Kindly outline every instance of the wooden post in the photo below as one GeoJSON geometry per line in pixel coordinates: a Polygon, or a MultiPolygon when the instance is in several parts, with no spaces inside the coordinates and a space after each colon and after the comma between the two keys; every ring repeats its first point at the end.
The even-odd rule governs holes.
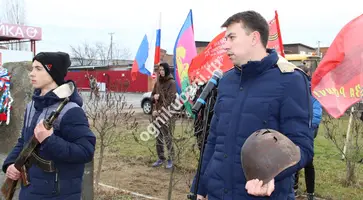
{"type": "Polygon", "coordinates": [[[343,149],[342,160],[346,159],[345,158],[346,152],[348,147],[347,146],[349,145],[350,135],[350,131],[352,123],[354,110],[354,106],[352,106],[351,109],[349,121],[346,135],[346,139],[345,144],[343,149]]]}
{"type": "Polygon", "coordinates": [[[82,200],[93,200],[94,198],[94,181],[93,176],[94,166],[94,162],[92,159],[92,161],[86,164],[85,167],[83,178],[82,189],[82,200]]]}

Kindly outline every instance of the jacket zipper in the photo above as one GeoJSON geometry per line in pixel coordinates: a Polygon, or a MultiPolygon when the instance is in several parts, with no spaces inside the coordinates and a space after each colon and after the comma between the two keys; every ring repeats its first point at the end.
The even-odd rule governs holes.
{"type": "MultiPolygon", "coordinates": [[[[231,145],[231,149],[230,150],[232,158],[232,163],[233,161],[231,172],[232,170],[231,177],[232,182],[233,184],[235,180],[234,173],[234,164],[235,160],[234,147],[235,146],[231,145]]],[[[242,97],[241,102],[241,103],[238,109],[240,111],[237,113],[240,113],[244,106],[246,97],[248,96],[248,91],[247,89],[242,97]]],[[[243,73],[241,68],[237,68],[241,71],[240,78],[239,88],[240,92],[243,90],[244,90],[244,87],[242,85],[242,77],[243,73]]],[[[235,130],[231,132],[233,132],[233,137],[235,140],[233,141],[236,141],[236,137],[238,129],[238,123],[239,125],[238,121],[235,126],[235,130]]],[[[233,196],[233,187],[232,185],[231,192],[232,198],[233,196]]],[[[238,117],[238,120],[241,120],[241,117],[238,117]]],[[[240,93],[237,97],[238,100],[239,98],[240,93]]],[[[235,145],[237,145],[236,143],[235,145]]]]}
{"type": "Polygon", "coordinates": [[[55,178],[55,189],[54,193],[57,195],[61,194],[60,193],[59,176],[58,178],[59,173],[58,175],[58,169],[56,169],[55,178]]]}
{"type": "MultiPolygon", "coordinates": [[[[238,109],[240,114],[241,113],[244,107],[245,102],[247,97],[248,97],[248,85],[250,85],[250,84],[247,79],[244,84],[244,88],[242,85],[242,77],[243,73],[241,68],[241,75],[239,87],[240,93],[243,89],[244,91],[244,93],[240,102],[241,102],[239,109],[238,109]]],[[[235,132],[234,130],[233,133],[233,137],[236,138],[238,131],[239,126],[237,125],[240,123],[237,123],[235,132]]],[[[233,184],[235,180],[235,176],[233,176],[234,172],[234,166],[232,169],[232,182],[233,184]]],[[[237,118],[240,120],[243,118],[241,117],[237,118]]],[[[233,163],[235,162],[235,158],[233,158],[233,163]]],[[[232,190],[233,192],[233,187],[232,190]]]]}

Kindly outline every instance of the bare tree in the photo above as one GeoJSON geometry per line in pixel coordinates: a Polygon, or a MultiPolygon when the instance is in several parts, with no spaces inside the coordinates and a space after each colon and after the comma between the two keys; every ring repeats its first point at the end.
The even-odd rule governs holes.
{"type": "Polygon", "coordinates": [[[87,66],[92,65],[94,64],[97,57],[98,52],[96,51],[99,50],[95,47],[90,45],[86,42],[83,43],[83,44],[76,46],[78,47],[71,46],[72,58],[73,59],[77,62],[78,62],[77,64],[81,66],[87,66]]]}
{"type": "Polygon", "coordinates": [[[322,121],[322,123],[326,129],[326,133],[325,135],[328,139],[332,141],[337,150],[342,154],[346,164],[346,176],[344,182],[345,186],[350,186],[356,184],[356,171],[357,163],[362,159],[361,155],[363,155],[363,123],[359,116],[361,112],[354,111],[354,109],[351,110],[349,122],[343,119],[335,119],[330,116],[325,116],[322,121]]]}
{"type": "Polygon", "coordinates": [[[121,48],[118,44],[113,44],[113,50],[112,52],[113,64],[117,64],[118,62],[116,61],[120,60],[129,59],[131,55],[131,54],[130,50],[125,48],[121,48]]]}
{"type": "MultiPolygon", "coordinates": [[[[26,15],[25,4],[24,0],[3,0],[1,7],[1,16],[0,21],[1,23],[5,23],[21,25],[25,25],[26,15]]],[[[27,46],[23,43],[16,41],[12,41],[11,44],[7,44],[7,48],[14,50],[25,50],[27,46]]]]}
{"type": "Polygon", "coordinates": [[[96,43],[92,45],[88,42],[84,42],[84,43],[77,46],[70,46],[72,53],[72,59],[79,63],[76,64],[80,66],[97,65],[104,66],[118,64],[117,60],[121,60],[126,59],[130,57],[130,51],[126,48],[121,48],[116,44],[112,45],[113,51],[112,61],[111,59],[110,52],[109,50],[110,46],[100,42],[96,42],[96,43]]]}
{"type": "Polygon", "coordinates": [[[101,43],[97,43],[96,45],[98,52],[98,57],[103,65],[118,65],[120,60],[128,59],[129,58],[131,54],[128,48],[121,48],[118,44],[114,44],[109,46],[105,44],[101,43]],[[109,49],[112,48],[112,51],[109,49]]]}
{"type": "MultiPolygon", "coordinates": [[[[164,138],[163,142],[165,146],[168,146],[167,141],[171,141],[174,149],[174,156],[168,158],[172,159],[173,166],[170,170],[168,192],[166,200],[175,199],[173,196],[173,192],[178,184],[180,184],[182,180],[185,180],[185,178],[190,176],[190,170],[186,169],[185,160],[190,160],[190,156],[196,156],[192,153],[196,145],[196,142],[194,134],[194,127],[193,120],[186,115],[185,109],[182,109],[178,111],[174,111],[168,110],[169,114],[164,113],[166,116],[170,114],[173,116],[166,119],[164,117],[164,121],[159,121],[165,125],[161,126],[170,126],[171,132],[171,140],[164,138]]],[[[161,128],[150,119],[150,123],[146,129],[150,134],[149,138],[145,136],[137,135],[136,132],[133,135],[136,142],[140,145],[148,148],[150,154],[150,158],[155,157],[155,153],[156,143],[148,143],[143,140],[147,138],[154,141],[156,140],[157,135],[162,134],[159,129],[161,128]],[[150,131],[155,129],[154,134],[150,131]],[[143,139],[141,138],[146,137],[143,139]]]]}
{"type": "Polygon", "coordinates": [[[108,46],[100,42],[97,42],[95,46],[97,50],[97,57],[100,62],[100,64],[105,66],[108,65],[109,65],[108,58],[108,46]]]}
{"type": "Polygon", "coordinates": [[[167,199],[169,200],[174,199],[172,193],[175,188],[177,184],[179,184],[181,180],[185,179],[185,177],[188,177],[189,171],[185,169],[185,166],[182,166],[182,163],[185,163],[185,160],[190,159],[189,157],[195,155],[190,153],[193,152],[196,145],[189,145],[195,141],[194,130],[194,125],[193,120],[185,115],[185,110],[183,109],[181,113],[177,117],[180,122],[180,130],[179,134],[172,134],[172,139],[174,147],[174,154],[173,163],[174,167],[171,169],[169,180],[168,195],[167,199]],[[182,176],[176,176],[176,171],[184,175],[182,176]]]}
{"type": "Polygon", "coordinates": [[[23,25],[25,24],[25,5],[24,0],[4,0],[4,5],[3,9],[4,9],[2,18],[2,22],[10,23],[14,24],[23,25]]]}
{"type": "Polygon", "coordinates": [[[98,143],[100,147],[99,152],[99,157],[97,170],[96,175],[96,188],[100,180],[101,173],[105,150],[111,145],[123,139],[123,137],[134,130],[136,130],[138,125],[134,116],[135,112],[132,105],[127,105],[124,94],[120,93],[110,92],[108,98],[94,98],[96,100],[88,101],[85,105],[86,114],[90,121],[90,125],[94,131],[97,136],[99,142],[98,143]]]}

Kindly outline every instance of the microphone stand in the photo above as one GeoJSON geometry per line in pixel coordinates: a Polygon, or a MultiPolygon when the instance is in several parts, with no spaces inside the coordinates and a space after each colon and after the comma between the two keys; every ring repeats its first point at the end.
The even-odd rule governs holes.
{"type": "MultiPolygon", "coordinates": [[[[197,200],[197,195],[199,184],[200,178],[200,174],[202,163],[204,150],[205,142],[205,136],[207,131],[209,118],[210,110],[212,99],[213,98],[215,94],[215,90],[213,90],[207,99],[204,110],[203,111],[203,122],[202,141],[201,146],[199,159],[196,177],[194,190],[192,194],[188,194],[187,197],[188,199],[193,200],[197,200]]],[[[195,113],[193,114],[197,115],[197,113],[195,113]]]]}

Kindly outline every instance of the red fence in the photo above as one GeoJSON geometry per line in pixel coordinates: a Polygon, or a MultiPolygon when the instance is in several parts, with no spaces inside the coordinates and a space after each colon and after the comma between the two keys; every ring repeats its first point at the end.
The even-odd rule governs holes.
{"type": "Polygon", "coordinates": [[[148,76],[143,74],[138,73],[137,80],[133,81],[131,79],[131,70],[125,71],[118,71],[100,70],[95,71],[69,71],[66,77],[66,80],[73,80],[76,84],[79,89],[85,90],[89,90],[90,88],[88,76],[93,75],[97,80],[97,82],[101,82],[106,84],[106,90],[109,90],[119,92],[148,92],[148,76]]]}

